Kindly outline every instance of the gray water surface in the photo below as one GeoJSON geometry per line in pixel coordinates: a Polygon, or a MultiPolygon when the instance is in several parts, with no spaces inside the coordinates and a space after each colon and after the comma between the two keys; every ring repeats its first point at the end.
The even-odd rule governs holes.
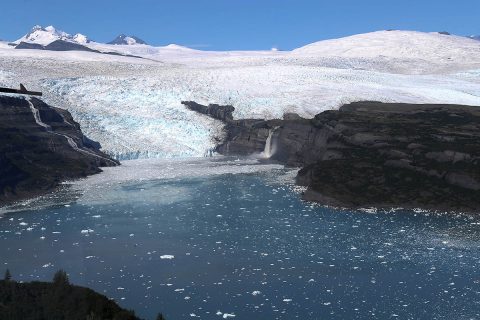
{"type": "Polygon", "coordinates": [[[480,219],[465,216],[439,215],[407,211],[387,213],[350,212],[325,208],[300,201],[299,194],[284,185],[286,170],[251,162],[212,160],[169,162],[132,162],[86,180],[51,197],[31,203],[22,210],[4,215],[0,222],[0,264],[11,271],[16,281],[49,280],[57,269],[67,269],[72,283],[90,287],[114,299],[122,306],[136,311],[139,316],[152,320],[160,310],[169,319],[360,319],[480,319],[480,219]]]}

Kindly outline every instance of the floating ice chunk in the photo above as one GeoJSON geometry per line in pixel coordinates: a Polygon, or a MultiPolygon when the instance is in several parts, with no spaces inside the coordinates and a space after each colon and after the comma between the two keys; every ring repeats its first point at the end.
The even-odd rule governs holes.
{"type": "Polygon", "coordinates": [[[94,232],[94,230],[90,229],[84,229],[86,230],[81,230],[81,234],[89,234],[94,232]]]}
{"type": "Polygon", "coordinates": [[[53,267],[53,264],[52,263],[48,263],[46,264],[41,267],[46,268],[53,267]]]}
{"type": "Polygon", "coordinates": [[[223,319],[232,318],[236,317],[236,315],[232,313],[233,314],[225,313],[223,315],[223,319]]]}
{"type": "Polygon", "coordinates": [[[292,302],[292,299],[283,299],[283,302],[292,302]]]}
{"type": "Polygon", "coordinates": [[[18,225],[23,226],[27,226],[28,224],[29,223],[22,222],[18,225]]]}
{"type": "Polygon", "coordinates": [[[362,208],[358,210],[361,211],[362,211],[366,213],[375,214],[377,213],[377,208],[362,208]]]}
{"type": "Polygon", "coordinates": [[[165,259],[169,260],[174,259],[174,255],[163,255],[159,257],[161,258],[159,259],[165,259]]]}
{"type": "Polygon", "coordinates": [[[253,296],[257,296],[257,295],[261,294],[261,291],[253,291],[252,294],[253,296]]]}

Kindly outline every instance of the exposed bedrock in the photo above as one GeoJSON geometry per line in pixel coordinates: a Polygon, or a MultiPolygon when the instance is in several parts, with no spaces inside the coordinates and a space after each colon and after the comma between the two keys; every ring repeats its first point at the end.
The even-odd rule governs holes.
{"type": "Polygon", "coordinates": [[[31,99],[9,96],[0,96],[0,204],[14,201],[28,197],[42,194],[55,188],[63,181],[83,177],[100,172],[100,167],[117,165],[119,163],[100,151],[100,145],[84,136],[81,131],[79,124],[75,122],[68,111],[50,106],[38,99],[31,99]]]}
{"type": "MultiPolygon", "coordinates": [[[[245,155],[258,153],[290,166],[302,167],[297,176],[297,184],[308,187],[303,198],[329,205],[348,207],[401,207],[408,208],[419,207],[427,209],[480,212],[480,107],[455,105],[432,105],[388,104],[377,102],[358,102],[342,106],[339,111],[327,111],[319,114],[312,119],[303,119],[294,114],[286,114],[282,120],[267,120],[251,119],[241,120],[225,119],[226,139],[216,148],[219,153],[227,155],[245,155]],[[268,148],[271,154],[264,154],[268,148]]],[[[221,106],[215,106],[216,112],[221,114],[221,106]]],[[[211,115],[197,107],[192,109],[211,115]]],[[[187,107],[191,108],[191,102],[183,102],[187,107]]],[[[225,106],[226,110],[231,110],[232,106],[225,106]]]]}

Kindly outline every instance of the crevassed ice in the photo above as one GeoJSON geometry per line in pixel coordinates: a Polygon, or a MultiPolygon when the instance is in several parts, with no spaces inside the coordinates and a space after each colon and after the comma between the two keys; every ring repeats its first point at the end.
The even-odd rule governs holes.
{"type": "Polygon", "coordinates": [[[2,70],[0,70],[0,86],[12,86],[14,75],[13,73],[2,70]]]}
{"type": "Polygon", "coordinates": [[[282,118],[285,112],[295,112],[304,117],[311,117],[325,110],[337,108],[343,104],[361,100],[370,100],[386,102],[423,103],[447,103],[480,105],[480,85],[466,77],[442,75],[411,75],[389,74],[371,71],[298,66],[270,65],[266,66],[255,66],[208,68],[169,67],[129,77],[86,77],[43,80],[44,87],[52,94],[63,98],[74,116],[88,136],[100,142],[104,150],[120,159],[163,157],[203,156],[207,151],[215,146],[217,140],[223,136],[221,122],[188,110],[181,104],[181,100],[193,100],[200,103],[232,104],[236,107],[234,118],[282,118]]]}
{"type": "Polygon", "coordinates": [[[120,159],[150,158],[155,157],[167,158],[172,157],[203,156],[207,151],[215,146],[214,138],[222,136],[222,123],[204,116],[200,116],[194,112],[186,109],[181,103],[185,96],[181,90],[168,87],[154,86],[146,79],[115,79],[102,77],[92,78],[54,80],[44,81],[50,90],[59,95],[67,102],[74,117],[81,125],[85,133],[91,138],[100,142],[104,150],[120,159]]]}

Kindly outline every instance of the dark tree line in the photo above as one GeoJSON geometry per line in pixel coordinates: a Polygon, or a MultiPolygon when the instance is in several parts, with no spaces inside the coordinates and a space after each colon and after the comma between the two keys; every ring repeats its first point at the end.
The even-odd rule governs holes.
{"type": "MultiPolygon", "coordinates": [[[[4,280],[0,282],[0,319],[5,320],[125,320],[141,320],[136,317],[134,312],[120,308],[117,304],[106,297],[87,288],[75,286],[70,283],[68,275],[63,269],[56,272],[53,278],[53,282],[42,282],[20,283],[13,280],[9,269],[7,269],[4,276],[4,280]]],[[[161,313],[157,316],[157,320],[166,320],[161,313]]]]}

